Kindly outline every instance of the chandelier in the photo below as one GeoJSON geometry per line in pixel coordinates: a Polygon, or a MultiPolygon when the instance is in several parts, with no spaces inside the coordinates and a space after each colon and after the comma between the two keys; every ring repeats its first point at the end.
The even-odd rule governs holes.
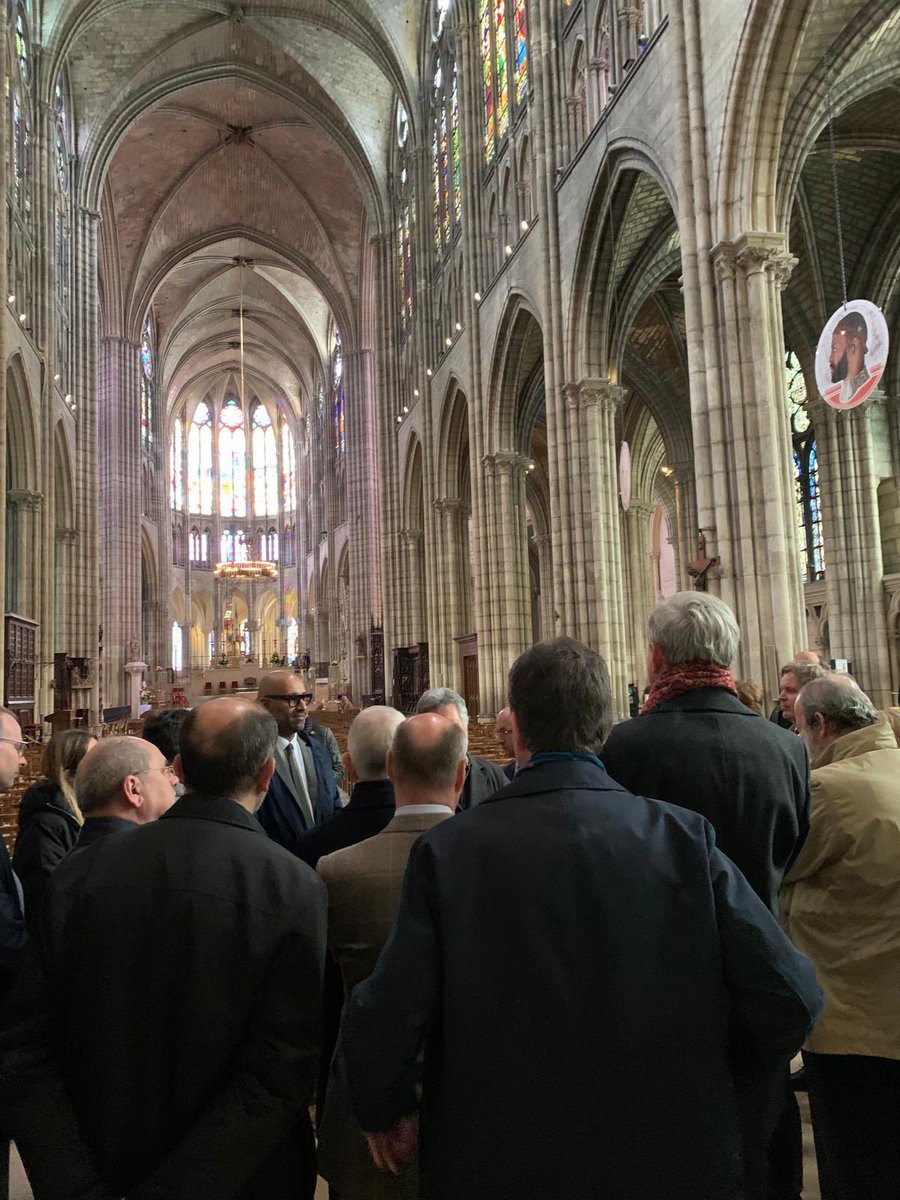
{"type": "Polygon", "coordinates": [[[242,562],[227,561],[217,563],[214,569],[214,574],[217,579],[232,581],[275,581],[278,577],[278,569],[275,563],[266,561],[248,561],[242,562]]]}

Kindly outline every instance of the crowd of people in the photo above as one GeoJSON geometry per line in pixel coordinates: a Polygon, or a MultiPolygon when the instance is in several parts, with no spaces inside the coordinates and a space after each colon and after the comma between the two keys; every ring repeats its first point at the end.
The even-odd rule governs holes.
{"type": "MultiPolygon", "coordinates": [[[[263,676],[256,700],[228,696],[148,718],[141,738],[56,734],[45,749],[44,778],[24,794],[13,862],[0,850],[0,1138],[15,1141],[38,1200],[311,1200],[320,1173],[335,1200],[596,1200],[800,1200],[803,1186],[800,1121],[789,1064],[802,1047],[823,1200],[897,1200],[900,1184],[900,758],[893,713],[879,713],[856,683],[803,650],[782,670],[778,709],[766,720],[761,691],[731,676],[741,636],[733,612],[718,598],[692,591],[660,603],[649,620],[648,692],[638,717],[614,725],[609,673],[601,655],[568,637],[534,645],[513,663],[496,731],[505,766],[469,754],[467,705],[451,688],[428,689],[409,716],[385,705],[364,709],[351,722],[344,756],[309,714],[310,692],[290,668],[263,676]]],[[[12,787],[25,748],[13,713],[0,709],[0,790],[12,787]]]]}

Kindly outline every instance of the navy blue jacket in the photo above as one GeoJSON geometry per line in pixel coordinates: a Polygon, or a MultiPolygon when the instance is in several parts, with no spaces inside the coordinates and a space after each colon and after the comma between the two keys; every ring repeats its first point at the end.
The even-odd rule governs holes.
{"type": "MultiPolygon", "coordinates": [[[[292,853],[299,855],[303,837],[308,831],[302,814],[293,795],[276,772],[272,778],[267,794],[257,814],[258,820],[271,839],[292,853]]],[[[310,788],[316,827],[322,825],[341,810],[340,798],[329,755],[320,741],[301,730],[296,736],[310,749],[315,770],[315,788],[310,788]]]]}
{"type": "Polygon", "coordinates": [[[717,845],[738,866],[761,899],[775,913],[783,876],[801,849],[809,830],[810,784],[807,752],[801,738],[752,712],[725,688],[700,688],[664,702],[658,708],[615,726],[603,748],[602,759],[611,776],[629,790],[690,809],[705,816],[715,828],[717,845]]]}
{"type": "Polygon", "coordinates": [[[593,762],[568,760],[527,767],[499,794],[423,835],[410,855],[398,921],[372,975],[355,989],[346,1006],[342,1033],[352,1102],[363,1130],[384,1130],[409,1109],[422,1049],[421,1200],[597,1200],[734,1200],[742,1186],[733,1070],[766,1072],[798,1050],[823,1003],[811,965],[790,943],[735,866],[715,846],[713,827],[698,814],[629,794],[593,762]]]}

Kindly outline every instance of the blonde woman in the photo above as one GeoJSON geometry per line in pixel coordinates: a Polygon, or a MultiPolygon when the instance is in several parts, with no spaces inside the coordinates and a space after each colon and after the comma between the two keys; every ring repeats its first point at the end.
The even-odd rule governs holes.
{"type": "Polygon", "coordinates": [[[75,772],[82,758],[97,740],[85,730],[66,730],[53,735],[46,747],[43,758],[44,776],[29,787],[20,801],[18,833],[13,856],[13,867],[24,889],[26,924],[33,937],[37,933],[45,889],[53,870],[75,844],[83,819],[75,797],[74,784],[75,772]]]}

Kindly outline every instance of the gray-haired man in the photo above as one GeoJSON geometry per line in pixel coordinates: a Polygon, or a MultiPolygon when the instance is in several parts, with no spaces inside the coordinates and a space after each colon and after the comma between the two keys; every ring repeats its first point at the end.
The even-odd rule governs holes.
{"type": "MultiPolygon", "coordinates": [[[[465,783],[459,797],[458,808],[464,810],[474,807],[500,790],[509,782],[500,764],[469,754],[467,758],[467,771],[465,783]]],[[[450,688],[432,688],[423,693],[416,706],[416,714],[435,712],[456,723],[468,734],[469,714],[465,702],[459,694],[450,688]]]]}
{"type": "Polygon", "coordinates": [[[83,757],[76,774],[75,785],[78,802],[85,819],[75,848],[88,846],[112,834],[131,831],[162,816],[176,800],[177,774],[160,749],[150,741],[128,736],[103,738],[83,757]]]}
{"type": "MultiPolygon", "coordinates": [[[[732,610],[720,598],[700,592],[681,592],[659,604],[650,617],[648,663],[651,691],[641,715],[614,727],[601,756],[611,776],[630,791],[664,800],[704,815],[715,828],[717,846],[737,864],[761,900],[774,914],[783,875],[802,847],[809,826],[809,774],[806,750],[798,737],[755,714],[738,700],[730,668],[737,654],[741,634],[732,610]]],[[[738,1091],[742,1104],[746,1200],[764,1200],[771,1196],[798,1198],[803,1177],[799,1114],[785,1072],[781,1081],[742,1080],[738,1091]],[[770,1174],[766,1146],[774,1134],[770,1174]]]]}

